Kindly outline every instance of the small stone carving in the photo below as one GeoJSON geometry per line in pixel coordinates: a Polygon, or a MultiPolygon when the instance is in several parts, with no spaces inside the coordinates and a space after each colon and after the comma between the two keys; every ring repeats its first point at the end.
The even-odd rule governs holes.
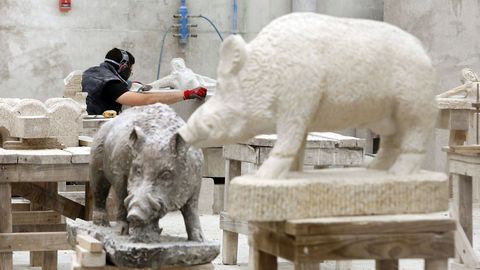
{"type": "Polygon", "coordinates": [[[95,224],[108,226],[109,222],[106,207],[106,199],[111,186],[114,190],[118,199],[118,215],[117,220],[121,234],[131,234],[136,241],[145,242],[156,238],[151,235],[159,234],[158,220],[170,211],[181,210],[183,215],[189,240],[198,241],[203,241],[203,236],[197,212],[198,199],[201,182],[201,171],[203,156],[201,151],[190,146],[176,133],[178,128],[184,124],[183,120],[172,111],[167,105],[161,104],[133,107],[125,111],[117,117],[103,125],[95,136],[91,151],[92,156],[90,177],[95,199],[94,206],[93,220],[95,224]]]}
{"type": "Polygon", "coordinates": [[[155,89],[163,88],[184,89],[190,89],[195,88],[201,86],[209,88],[216,85],[216,81],[215,80],[195,73],[185,65],[185,61],[181,58],[173,58],[171,61],[171,66],[172,70],[170,75],[153,82],[149,84],[155,89]]]}
{"type": "Polygon", "coordinates": [[[276,19],[268,25],[247,45],[239,35],[232,35],[224,41],[220,50],[220,60],[217,73],[218,80],[216,94],[196,111],[178,132],[187,142],[200,147],[215,146],[244,141],[258,134],[278,133],[278,140],[269,156],[257,172],[257,176],[270,179],[285,178],[290,168],[298,169],[302,157],[301,150],[308,131],[331,131],[354,127],[366,127],[381,135],[381,145],[376,159],[370,164],[369,168],[389,171],[395,174],[409,174],[419,171],[425,152],[425,144],[433,127],[437,112],[434,93],[435,73],[430,59],[416,38],[398,28],[382,22],[334,17],[310,13],[293,13],[276,19]]]}

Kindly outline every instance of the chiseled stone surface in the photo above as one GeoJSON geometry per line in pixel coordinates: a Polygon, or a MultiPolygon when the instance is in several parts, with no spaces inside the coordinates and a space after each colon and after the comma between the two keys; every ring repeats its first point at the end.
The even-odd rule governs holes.
{"type": "Polygon", "coordinates": [[[332,216],[423,213],[448,210],[448,177],[443,173],[424,171],[408,175],[394,175],[385,171],[373,170],[367,170],[363,168],[341,169],[329,169],[304,172],[292,172],[288,174],[287,179],[261,179],[253,175],[246,175],[235,178],[230,184],[229,197],[229,212],[233,217],[249,220],[267,221],[332,216]]]}
{"type": "Polygon", "coordinates": [[[119,267],[144,268],[157,268],[163,266],[173,265],[182,266],[204,264],[211,262],[219,253],[219,244],[214,242],[197,242],[189,241],[185,238],[165,235],[151,235],[157,241],[150,243],[138,243],[134,242],[126,235],[120,235],[115,231],[114,226],[110,227],[97,226],[89,222],[78,219],[76,220],[67,220],[68,241],[72,246],[76,245],[75,239],[78,233],[88,234],[102,242],[108,258],[119,267]]]}

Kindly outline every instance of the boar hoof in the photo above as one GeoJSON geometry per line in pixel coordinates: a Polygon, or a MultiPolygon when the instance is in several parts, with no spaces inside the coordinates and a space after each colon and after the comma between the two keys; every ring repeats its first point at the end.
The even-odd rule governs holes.
{"type": "Polygon", "coordinates": [[[263,179],[282,179],[286,178],[292,164],[294,158],[288,158],[281,157],[271,156],[262,164],[256,173],[256,176],[263,179]]]}
{"type": "Polygon", "coordinates": [[[117,221],[117,226],[116,231],[121,235],[128,235],[129,233],[129,226],[128,222],[124,221],[117,221]]]}
{"type": "Polygon", "coordinates": [[[98,210],[94,210],[92,214],[92,219],[94,224],[97,225],[101,226],[110,227],[109,218],[108,219],[108,214],[106,211],[98,210]]]}
{"type": "Polygon", "coordinates": [[[196,230],[189,235],[188,240],[191,241],[200,242],[204,242],[204,238],[202,233],[200,229],[196,230]]]}
{"type": "Polygon", "coordinates": [[[403,175],[412,174],[418,172],[420,169],[420,167],[423,162],[424,155],[419,153],[409,153],[407,154],[400,154],[399,156],[393,165],[389,170],[389,173],[396,175],[403,175]]]}

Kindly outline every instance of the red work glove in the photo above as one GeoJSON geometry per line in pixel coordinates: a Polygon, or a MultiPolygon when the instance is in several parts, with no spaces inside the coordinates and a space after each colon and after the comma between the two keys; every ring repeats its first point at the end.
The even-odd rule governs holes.
{"type": "Polygon", "coordinates": [[[203,87],[197,87],[197,88],[186,90],[183,93],[184,97],[183,98],[184,100],[191,99],[204,99],[207,93],[207,89],[203,87]]]}

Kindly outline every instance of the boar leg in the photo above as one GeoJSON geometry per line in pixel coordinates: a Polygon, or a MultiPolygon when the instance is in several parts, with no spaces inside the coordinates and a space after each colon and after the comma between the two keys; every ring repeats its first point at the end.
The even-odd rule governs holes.
{"type": "Polygon", "coordinates": [[[127,180],[126,178],[124,181],[120,181],[116,183],[126,183],[124,184],[119,184],[114,186],[117,197],[116,195],[117,200],[116,205],[117,203],[117,231],[122,235],[128,235],[129,233],[129,225],[127,219],[127,209],[124,203],[124,199],[126,198],[128,194],[126,186],[127,180]]]}
{"type": "Polygon", "coordinates": [[[384,136],[380,135],[380,146],[377,154],[374,160],[368,165],[368,169],[387,170],[393,165],[395,161],[398,157],[400,153],[400,148],[399,142],[400,144],[400,139],[398,135],[392,135],[384,136]]]}
{"type": "Polygon", "coordinates": [[[258,177],[266,179],[281,179],[286,177],[293,164],[294,169],[299,170],[302,165],[303,167],[303,153],[302,146],[307,134],[307,125],[311,116],[308,109],[306,109],[299,115],[295,115],[292,112],[286,111],[281,115],[277,121],[277,140],[267,160],[261,165],[256,174],[258,177]],[[297,156],[297,161],[295,165],[293,163],[297,156]]]}
{"type": "Polygon", "coordinates": [[[94,207],[92,219],[94,224],[99,225],[106,226],[110,226],[109,221],[108,214],[106,208],[106,202],[111,185],[106,178],[102,169],[102,167],[98,161],[92,160],[92,163],[90,171],[90,176],[93,193],[94,197],[94,207]]]}
{"type": "Polygon", "coordinates": [[[189,199],[189,201],[180,209],[182,213],[184,220],[187,233],[189,241],[194,241],[203,242],[204,238],[200,223],[198,212],[198,192],[196,195],[189,199]]]}

